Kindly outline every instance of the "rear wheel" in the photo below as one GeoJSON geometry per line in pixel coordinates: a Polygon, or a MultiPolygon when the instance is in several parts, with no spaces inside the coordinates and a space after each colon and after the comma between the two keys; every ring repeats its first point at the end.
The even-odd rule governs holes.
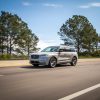
{"type": "Polygon", "coordinates": [[[57,61],[55,57],[52,57],[49,62],[49,66],[52,68],[56,67],[57,63],[57,61]]]}
{"type": "Polygon", "coordinates": [[[71,66],[75,66],[77,63],[77,58],[75,57],[73,57],[71,63],[70,62],[71,66]]]}

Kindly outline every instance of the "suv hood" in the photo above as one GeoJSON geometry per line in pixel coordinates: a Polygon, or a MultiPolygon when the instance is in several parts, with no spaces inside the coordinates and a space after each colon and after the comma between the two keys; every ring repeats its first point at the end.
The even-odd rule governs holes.
{"type": "Polygon", "coordinates": [[[45,54],[50,55],[54,55],[59,53],[57,52],[38,52],[36,53],[31,53],[31,55],[43,55],[45,54]]]}

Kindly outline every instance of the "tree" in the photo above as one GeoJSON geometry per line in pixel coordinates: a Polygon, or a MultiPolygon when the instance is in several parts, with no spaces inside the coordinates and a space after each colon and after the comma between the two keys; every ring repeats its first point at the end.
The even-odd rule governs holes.
{"type": "Polygon", "coordinates": [[[75,43],[76,48],[77,47],[78,52],[79,54],[80,50],[85,48],[86,49],[90,52],[94,45],[93,45],[96,40],[97,42],[97,39],[95,38],[97,35],[96,31],[93,26],[86,17],[78,15],[73,15],[73,17],[66,21],[65,24],[62,25],[60,29],[60,32],[57,33],[62,37],[66,37],[65,36],[72,39],[75,43]]]}
{"type": "Polygon", "coordinates": [[[13,50],[14,51],[22,51],[19,49],[23,48],[27,48],[27,50],[26,50],[28,53],[29,55],[30,49],[31,48],[33,47],[36,48],[37,43],[39,39],[38,38],[29,28],[27,24],[28,23],[26,23],[23,21],[22,20],[20,17],[15,14],[10,14],[12,13],[2,11],[1,13],[0,20],[0,51],[3,53],[1,54],[5,53],[6,50],[8,55],[9,53],[11,56],[13,50]]]}
{"type": "Polygon", "coordinates": [[[87,49],[90,54],[92,50],[93,52],[96,47],[97,50],[98,40],[98,34],[97,34],[95,29],[94,29],[92,25],[88,26],[90,25],[86,25],[83,30],[85,31],[83,31],[82,42],[82,48],[87,49]]]}
{"type": "Polygon", "coordinates": [[[20,34],[18,36],[16,41],[18,46],[18,49],[19,47],[21,51],[26,52],[27,52],[28,56],[30,52],[35,51],[38,49],[36,47],[39,40],[37,36],[33,33],[32,32],[29,28],[28,30],[23,29],[25,30],[22,29],[20,34]]]}
{"type": "Polygon", "coordinates": [[[100,33],[98,37],[99,43],[100,41],[100,33]]]}
{"type": "Polygon", "coordinates": [[[3,43],[4,41],[4,45],[5,45],[7,49],[7,53],[10,53],[11,54],[13,49],[14,41],[14,40],[16,36],[16,34],[18,34],[19,27],[18,29],[19,25],[18,19],[19,20],[17,16],[18,15],[12,15],[12,14],[8,12],[3,12],[2,10],[1,14],[0,18],[1,16],[1,18],[0,22],[3,28],[1,35],[2,33],[2,37],[6,38],[4,39],[6,40],[2,39],[5,40],[1,42],[3,43]]]}
{"type": "Polygon", "coordinates": [[[6,30],[4,25],[5,23],[4,24],[4,19],[2,19],[1,15],[0,18],[0,51],[3,55],[4,51],[5,47],[6,47],[5,43],[6,37],[6,30]]]}

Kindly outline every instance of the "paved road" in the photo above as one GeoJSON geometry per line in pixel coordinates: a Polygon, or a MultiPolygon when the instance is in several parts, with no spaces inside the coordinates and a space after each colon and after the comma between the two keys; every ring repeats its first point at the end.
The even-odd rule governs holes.
{"type": "MultiPolygon", "coordinates": [[[[95,60],[91,59],[93,60],[83,60],[81,63],[80,61],[76,67],[75,67],[67,65],[62,65],[55,68],[46,68],[44,67],[34,68],[31,66],[26,66],[22,67],[18,66],[19,67],[0,68],[0,100],[57,100],[62,98],[74,94],[72,93],[76,93],[88,88],[94,86],[98,84],[100,84],[100,58],[99,60],[95,60]]],[[[79,96],[74,97],[72,100],[100,100],[100,87],[98,87],[95,89],[90,91],[79,96]]]]}

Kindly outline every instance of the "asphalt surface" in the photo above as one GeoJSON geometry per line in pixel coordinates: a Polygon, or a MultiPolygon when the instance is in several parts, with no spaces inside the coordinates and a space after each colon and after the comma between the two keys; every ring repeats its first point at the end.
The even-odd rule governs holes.
{"type": "MultiPolygon", "coordinates": [[[[76,67],[71,66],[67,65],[60,65],[55,68],[46,68],[45,66],[35,67],[29,66],[19,67],[21,66],[16,67],[12,67],[6,68],[8,67],[2,68],[4,67],[0,68],[0,100],[57,100],[82,90],[88,88],[97,84],[100,84],[100,61],[98,60],[84,60],[83,62],[79,62],[76,67]]],[[[83,94],[72,99],[73,100],[100,100],[100,87],[99,87],[87,93],[83,94]]]]}

